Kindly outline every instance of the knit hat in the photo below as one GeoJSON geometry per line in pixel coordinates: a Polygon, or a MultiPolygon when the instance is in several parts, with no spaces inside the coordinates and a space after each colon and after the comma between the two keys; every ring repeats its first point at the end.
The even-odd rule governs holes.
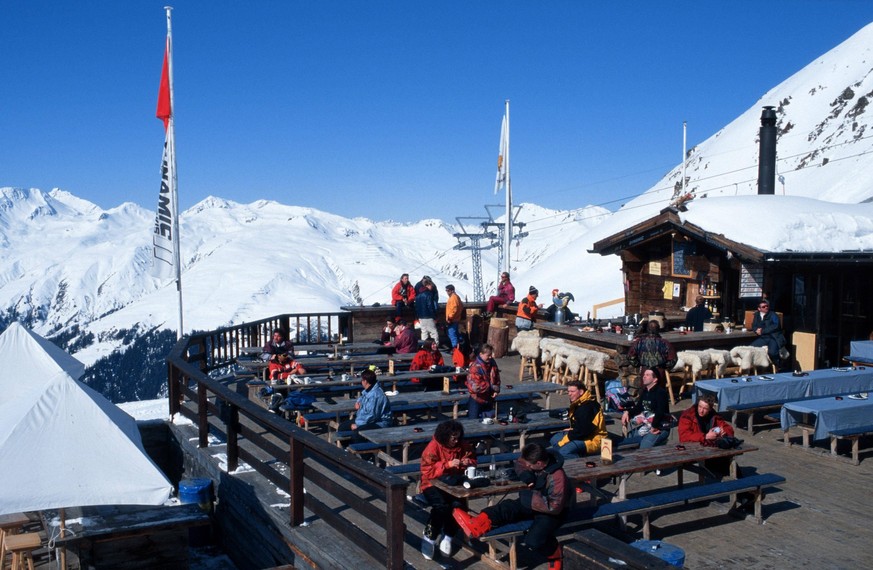
{"type": "Polygon", "coordinates": [[[529,289],[529,294],[531,294],[538,295],[538,291],[535,286],[530,286],[529,289]]]}

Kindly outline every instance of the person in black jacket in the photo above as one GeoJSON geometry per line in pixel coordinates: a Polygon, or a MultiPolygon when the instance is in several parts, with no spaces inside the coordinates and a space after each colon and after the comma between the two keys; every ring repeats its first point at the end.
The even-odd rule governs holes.
{"type": "Polygon", "coordinates": [[[639,443],[640,448],[648,448],[658,445],[664,445],[669,437],[672,421],[672,417],[669,412],[669,402],[667,390],[660,385],[660,372],[658,368],[648,367],[643,372],[641,377],[643,390],[636,403],[630,410],[624,410],[622,417],[622,424],[628,427],[628,436],[620,443],[639,443]]]}
{"type": "Polygon", "coordinates": [[[607,433],[603,411],[600,405],[586,388],[583,382],[574,380],[567,383],[567,392],[571,401],[568,410],[569,428],[556,433],[550,440],[550,446],[565,458],[581,457],[587,455],[600,453],[602,439],[607,437],[607,433]]]}
{"type": "Polygon", "coordinates": [[[768,354],[773,363],[778,365],[780,361],[780,350],[786,345],[786,340],[781,328],[780,321],[778,315],[770,311],[770,307],[767,300],[762,300],[758,306],[758,310],[754,314],[751,330],[759,336],[749,344],[756,347],[767,346],[768,354]]]}

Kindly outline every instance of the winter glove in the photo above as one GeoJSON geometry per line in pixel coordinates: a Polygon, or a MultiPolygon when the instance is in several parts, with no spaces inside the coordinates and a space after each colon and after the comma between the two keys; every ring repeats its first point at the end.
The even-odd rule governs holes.
{"type": "Polygon", "coordinates": [[[537,476],[531,471],[529,470],[523,470],[518,473],[518,480],[527,485],[531,485],[536,483],[537,476]]]}

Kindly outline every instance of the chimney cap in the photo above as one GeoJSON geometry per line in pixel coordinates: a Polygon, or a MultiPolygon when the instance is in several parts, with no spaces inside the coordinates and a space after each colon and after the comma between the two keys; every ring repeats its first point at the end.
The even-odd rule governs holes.
{"type": "Polygon", "coordinates": [[[777,118],[774,106],[764,106],[762,111],[761,118],[761,122],[762,126],[775,126],[777,118]]]}

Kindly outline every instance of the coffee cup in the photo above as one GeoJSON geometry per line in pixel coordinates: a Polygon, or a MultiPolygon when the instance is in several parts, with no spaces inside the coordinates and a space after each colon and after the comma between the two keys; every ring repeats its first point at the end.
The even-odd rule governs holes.
{"type": "Polygon", "coordinates": [[[466,478],[471,479],[475,478],[476,474],[476,468],[472,466],[466,468],[466,478]]]}

